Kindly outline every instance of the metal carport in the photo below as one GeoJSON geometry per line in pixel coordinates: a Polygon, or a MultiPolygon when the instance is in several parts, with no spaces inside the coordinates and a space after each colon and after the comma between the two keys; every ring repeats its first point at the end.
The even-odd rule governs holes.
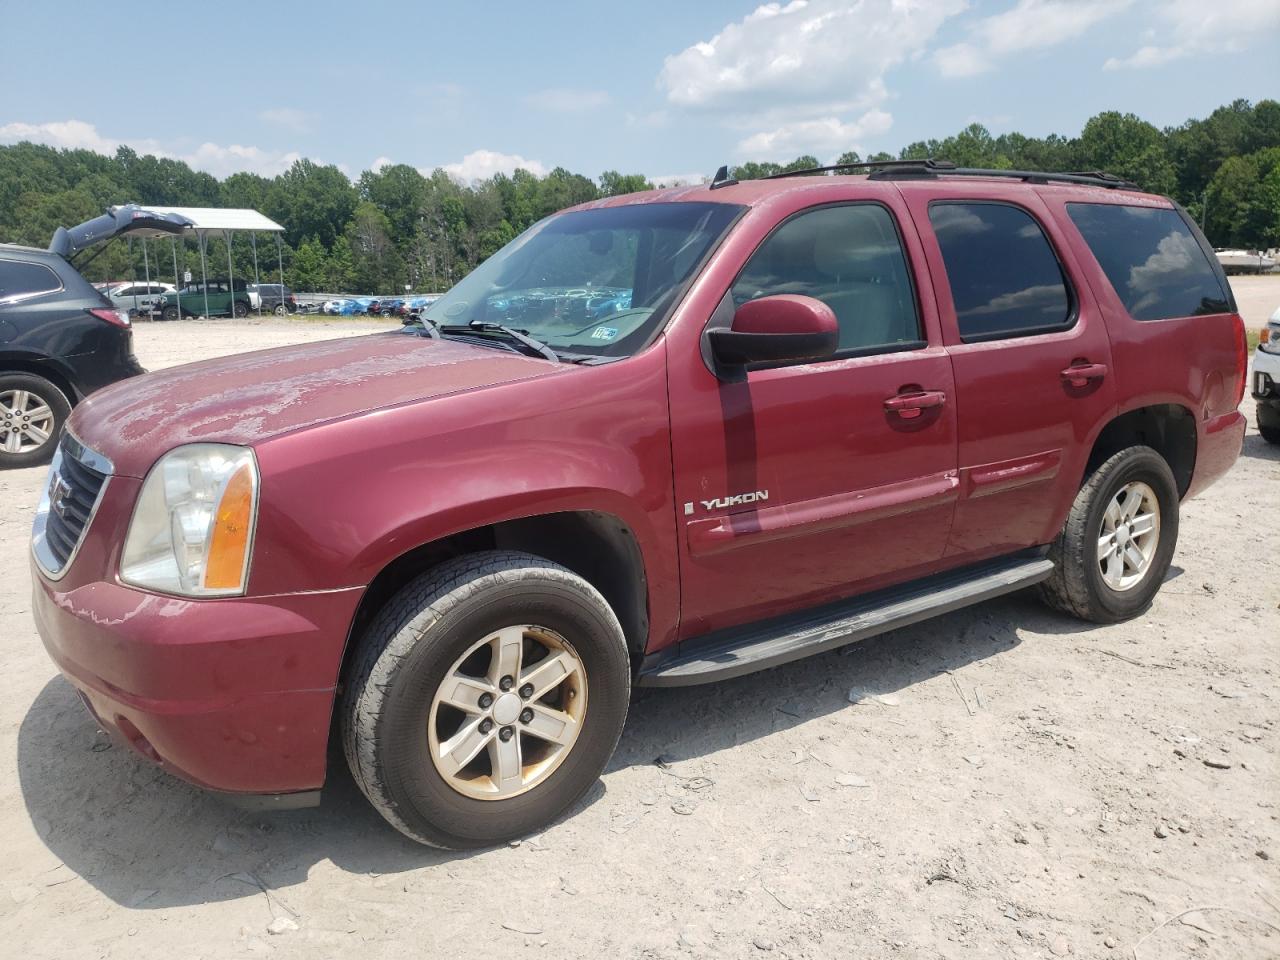
{"type": "MultiPolygon", "coordinates": [[[[68,258],[91,245],[125,234],[131,246],[135,235],[142,241],[145,279],[150,286],[150,260],[146,239],[169,237],[175,275],[175,285],[180,291],[183,281],[178,270],[176,240],[179,235],[195,234],[200,254],[205,317],[208,313],[207,266],[207,241],[210,233],[221,234],[226,242],[228,257],[228,282],[232,289],[232,311],[234,316],[234,272],[231,243],[236,232],[248,232],[252,242],[255,284],[260,283],[256,238],[258,232],[275,234],[276,238],[280,284],[284,287],[282,246],[280,240],[284,227],[257,211],[252,209],[172,207],[129,204],[109,208],[104,215],[69,229],[59,228],[50,242],[50,249],[68,258]]],[[[181,292],[177,296],[181,316],[181,292]]]]}

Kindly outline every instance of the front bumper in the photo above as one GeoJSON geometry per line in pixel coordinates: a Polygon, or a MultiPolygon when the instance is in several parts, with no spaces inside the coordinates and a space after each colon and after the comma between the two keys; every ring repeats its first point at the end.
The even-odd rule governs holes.
{"type": "Polygon", "coordinates": [[[73,588],[48,581],[33,563],[33,609],[36,626],[48,652],[103,728],[139,755],[186,780],[206,788],[236,794],[282,794],[316,790],[323,784],[335,685],[348,630],[362,591],[358,588],[330,592],[198,601],[158,596],[110,582],[88,582],[73,588]]]}

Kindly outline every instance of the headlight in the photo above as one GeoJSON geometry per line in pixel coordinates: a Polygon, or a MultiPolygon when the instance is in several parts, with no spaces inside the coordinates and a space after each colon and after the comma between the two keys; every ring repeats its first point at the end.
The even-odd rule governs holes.
{"type": "Polygon", "coordinates": [[[162,457],[148,473],[136,505],[121,560],[121,579],[127,583],[159,592],[199,597],[243,594],[246,586],[257,507],[258,469],[251,449],[223,444],[202,443],[179,447],[162,457]]]}
{"type": "Polygon", "coordinates": [[[1260,349],[1268,353],[1280,354],[1280,325],[1273,320],[1271,324],[1261,330],[1259,344],[1260,349]]]}

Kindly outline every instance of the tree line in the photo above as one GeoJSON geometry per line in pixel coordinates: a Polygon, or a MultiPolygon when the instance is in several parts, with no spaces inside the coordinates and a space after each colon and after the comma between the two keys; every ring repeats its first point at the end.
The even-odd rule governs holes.
{"type": "MultiPolygon", "coordinates": [[[[294,289],[377,293],[444,290],[535,221],[569,205],[655,186],[643,175],[606,171],[595,180],[559,167],[542,177],[524,169],[464,185],[440,169],[426,175],[404,163],[364,171],[355,182],[336,167],[300,160],[276,178],[240,172],[220,181],[175,159],[142,155],[123,145],[113,156],[24,142],[0,147],[0,241],[46,246],[56,226],[71,226],[97,216],[107,206],[131,201],[162,206],[248,207],[259,210],[286,227],[280,245],[287,281],[294,289]]],[[[873,153],[866,161],[935,157],[966,166],[1022,170],[1107,171],[1180,201],[1204,227],[1213,245],[1264,249],[1280,245],[1280,102],[1238,100],[1198,119],[1162,130],[1130,113],[1104,112],[1090,118],[1077,137],[993,134],[976,123],[947,138],[910,143],[897,154],[873,153]]],[[[94,280],[142,275],[141,245],[116,241],[84,269],[94,280]]],[[[252,276],[254,251],[248,236],[236,236],[229,251],[210,240],[210,271],[231,256],[238,276],[252,276]]],[[[802,156],[787,164],[747,162],[731,170],[739,180],[819,166],[816,157],[802,156]]],[[[152,275],[172,276],[173,266],[169,244],[149,244],[152,275]]],[[[263,280],[275,278],[277,246],[269,240],[257,249],[263,280]]],[[[194,245],[178,245],[179,269],[199,269],[194,245]]],[[[864,159],[848,151],[837,162],[852,163],[864,159]]]]}

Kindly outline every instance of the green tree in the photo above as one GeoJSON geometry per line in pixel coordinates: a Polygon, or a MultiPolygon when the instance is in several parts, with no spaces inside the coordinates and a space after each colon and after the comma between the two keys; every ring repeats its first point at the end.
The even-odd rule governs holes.
{"type": "Polygon", "coordinates": [[[609,197],[644,191],[653,189],[653,185],[645,176],[638,174],[622,174],[616,171],[611,170],[603,172],[599,179],[599,192],[601,196],[609,197]]]}
{"type": "Polygon", "coordinates": [[[1077,169],[1104,171],[1134,182],[1146,190],[1164,194],[1172,193],[1176,183],[1175,168],[1168,155],[1164,135],[1152,125],[1131,114],[1109,111],[1094,116],[1086,123],[1079,139],[1073,144],[1077,169]]]}
{"type": "Polygon", "coordinates": [[[301,158],[275,180],[267,200],[267,208],[264,212],[285,227],[287,239],[291,245],[298,245],[304,237],[314,236],[327,246],[331,246],[354,215],[358,199],[357,191],[345,174],[333,166],[322,166],[301,158]]]}

